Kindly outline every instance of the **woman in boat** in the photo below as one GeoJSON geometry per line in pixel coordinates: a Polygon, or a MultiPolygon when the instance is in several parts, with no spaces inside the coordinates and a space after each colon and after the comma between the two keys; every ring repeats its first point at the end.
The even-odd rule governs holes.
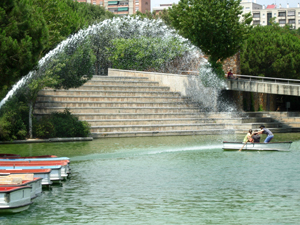
{"type": "Polygon", "coordinates": [[[249,129],[249,130],[245,137],[244,138],[243,143],[252,142],[253,144],[254,141],[252,137],[253,136],[252,131],[252,129],[249,129]]]}
{"type": "Polygon", "coordinates": [[[262,129],[256,133],[253,134],[267,134],[267,136],[265,140],[264,139],[264,143],[268,143],[272,140],[274,136],[272,132],[263,125],[262,125],[258,128],[262,129]]]}

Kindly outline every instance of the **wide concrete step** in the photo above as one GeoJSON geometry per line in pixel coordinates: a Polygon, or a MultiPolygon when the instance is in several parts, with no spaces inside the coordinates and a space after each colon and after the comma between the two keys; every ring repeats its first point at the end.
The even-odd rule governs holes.
{"type": "Polygon", "coordinates": [[[242,120],[242,118],[232,119],[218,119],[210,118],[212,119],[198,118],[171,118],[167,119],[125,119],[97,120],[84,120],[87,121],[91,126],[95,126],[118,125],[116,126],[123,125],[142,125],[163,124],[204,124],[202,123],[209,124],[209,123],[216,124],[228,124],[240,124],[242,120]]]}
{"type": "Polygon", "coordinates": [[[132,77],[128,76],[108,76],[94,75],[91,80],[112,80],[127,81],[134,80],[134,81],[138,80],[142,81],[149,80],[149,78],[147,77],[141,77],[135,76],[137,77],[133,76],[132,77]]]}
{"type": "MultiPolygon", "coordinates": [[[[274,133],[272,134],[276,135],[276,133],[284,133],[293,132],[293,128],[286,127],[284,128],[270,128],[270,130],[274,133]]],[[[246,129],[235,129],[235,133],[240,134],[245,134],[246,136],[247,131],[244,130],[246,129]]],[[[266,138],[266,136],[267,135],[263,134],[261,136],[264,141],[264,138],[266,138]]],[[[295,129],[297,129],[296,127],[295,129]]],[[[262,143],[262,140],[261,141],[262,143]]]]}
{"type": "Polygon", "coordinates": [[[58,102],[52,101],[54,102],[44,101],[38,101],[40,102],[36,102],[36,108],[49,107],[66,107],[64,108],[76,107],[118,107],[116,108],[123,107],[135,107],[133,108],[140,107],[147,107],[145,108],[154,107],[162,107],[164,108],[169,107],[173,108],[176,107],[180,108],[187,107],[195,107],[196,105],[192,103],[176,102],[169,102],[171,103],[165,102],[58,102]]]}
{"type": "MultiPolygon", "coordinates": [[[[107,108],[101,107],[91,107],[87,108],[83,107],[72,107],[68,108],[72,113],[115,113],[113,114],[120,113],[138,113],[136,114],[143,113],[186,113],[196,113],[200,111],[200,109],[198,108],[162,108],[160,107],[156,108],[150,107],[152,108],[113,108],[105,107],[107,108]]],[[[53,112],[61,112],[65,110],[65,107],[46,107],[44,108],[35,108],[34,112],[35,114],[39,114],[43,113],[45,114],[53,112]]]]}
{"type": "MultiPolygon", "coordinates": [[[[75,115],[81,120],[110,120],[129,119],[149,119],[147,120],[156,119],[179,119],[183,118],[196,119],[202,118],[207,119],[211,118],[212,119],[219,119],[232,118],[230,114],[224,114],[216,113],[196,112],[190,113],[192,112],[181,112],[177,113],[168,113],[170,114],[162,113],[142,113],[138,114],[134,113],[118,113],[114,114],[110,113],[111,114],[103,113],[77,113],[73,114],[75,115]]],[[[36,115],[38,115],[37,112],[36,115]]]]}
{"type": "Polygon", "coordinates": [[[148,91],[152,92],[159,91],[169,91],[170,89],[169,87],[153,86],[119,86],[113,85],[109,86],[97,85],[90,85],[84,86],[84,85],[80,87],[75,89],[76,88],[68,89],[71,91],[81,90],[100,91],[120,91],[143,92],[148,91]]]}
{"type": "Polygon", "coordinates": [[[109,80],[88,80],[84,85],[84,86],[95,85],[102,85],[109,86],[113,85],[118,86],[153,86],[159,86],[159,82],[145,81],[127,81],[109,80]]]}
{"type": "Polygon", "coordinates": [[[203,123],[205,124],[166,124],[158,125],[160,124],[146,125],[131,125],[125,126],[127,125],[113,126],[91,126],[91,133],[108,132],[124,132],[145,131],[162,131],[183,130],[197,130],[210,129],[214,128],[217,129],[221,129],[225,128],[225,124],[207,124],[203,123]]]}
{"type": "Polygon", "coordinates": [[[123,132],[105,132],[91,133],[91,136],[96,139],[99,138],[105,138],[126,137],[134,137],[153,136],[174,136],[195,135],[207,135],[212,134],[210,135],[225,134],[223,133],[230,134],[234,134],[235,132],[234,130],[230,129],[207,129],[203,130],[177,130],[157,131],[143,131],[123,132]]]}
{"type": "Polygon", "coordinates": [[[242,123],[263,123],[272,122],[274,121],[273,118],[265,117],[260,117],[262,118],[258,117],[259,118],[254,117],[246,118],[248,117],[244,118],[242,118],[242,123]]]}
{"type": "Polygon", "coordinates": [[[287,126],[293,128],[300,128],[300,122],[288,122],[284,124],[287,126]]]}
{"type": "Polygon", "coordinates": [[[40,95],[36,98],[38,102],[44,102],[46,101],[51,102],[55,101],[56,102],[75,102],[73,101],[80,102],[130,102],[176,102],[183,103],[185,102],[189,99],[185,97],[126,97],[118,96],[120,97],[114,96],[58,96],[44,95],[40,95]]]}
{"type": "MultiPolygon", "coordinates": [[[[240,124],[234,125],[235,127],[233,128],[238,129],[244,129],[246,133],[249,129],[256,130],[260,130],[259,126],[263,123],[244,123],[240,124]]],[[[267,122],[262,124],[266,125],[264,126],[269,129],[274,128],[286,128],[286,125],[280,122],[267,122]]]]}
{"type": "Polygon", "coordinates": [[[153,92],[142,92],[138,91],[134,92],[126,91],[98,91],[78,90],[74,91],[64,90],[55,90],[57,91],[49,90],[40,90],[39,95],[61,96],[95,96],[104,97],[102,96],[119,97],[177,97],[181,96],[180,92],[157,92],[159,91],[153,92]]]}
{"type": "MultiPolygon", "coordinates": [[[[197,113],[185,113],[179,112],[181,113],[171,113],[167,114],[163,113],[143,113],[139,114],[131,113],[118,113],[114,114],[98,113],[88,113],[90,114],[84,113],[75,113],[74,115],[78,117],[81,120],[113,120],[132,119],[130,120],[137,119],[147,120],[156,119],[177,119],[186,118],[191,119],[204,118],[204,116],[197,113]]],[[[35,115],[39,116],[39,113],[35,115]]]]}
{"type": "Polygon", "coordinates": [[[292,122],[296,122],[300,123],[300,117],[281,117],[280,120],[286,123],[292,122]]]}

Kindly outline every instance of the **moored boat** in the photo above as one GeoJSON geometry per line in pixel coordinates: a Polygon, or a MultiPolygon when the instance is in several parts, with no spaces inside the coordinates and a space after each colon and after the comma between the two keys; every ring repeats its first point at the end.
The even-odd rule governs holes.
{"type": "Polygon", "coordinates": [[[6,174],[0,174],[0,176],[22,178],[22,183],[20,184],[2,184],[0,181],[0,187],[11,187],[26,186],[30,186],[31,188],[31,197],[32,199],[37,197],[38,195],[42,193],[42,179],[44,178],[38,177],[36,178],[35,179],[33,174],[28,174],[24,175],[20,174],[10,174],[4,175],[6,174]]]}
{"type": "Polygon", "coordinates": [[[0,166],[53,166],[58,165],[62,166],[61,171],[61,175],[63,178],[67,178],[67,177],[70,172],[69,164],[67,160],[49,161],[33,161],[30,160],[26,161],[0,161],[0,166]]]}
{"type": "Polygon", "coordinates": [[[6,175],[13,174],[34,174],[34,178],[42,178],[42,182],[41,180],[43,186],[48,186],[52,184],[52,182],[50,179],[50,175],[51,169],[15,169],[9,170],[11,169],[6,169],[4,170],[0,170],[0,175],[2,174],[6,175]]]}
{"type": "Polygon", "coordinates": [[[32,204],[31,197],[31,187],[29,186],[20,186],[16,187],[0,187],[0,213],[14,213],[19,212],[25,210],[29,208],[30,204],[32,204]]]}
{"type": "Polygon", "coordinates": [[[20,155],[14,154],[0,154],[0,160],[1,158],[5,159],[6,158],[15,159],[13,158],[18,159],[16,158],[23,159],[27,159],[42,158],[57,158],[57,156],[53,155],[47,155],[33,156],[21,157],[20,155]]]}
{"type": "Polygon", "coordinates": [[[223,144],[223,150],[229,150],[233,151],[238,150],[242,148],[242,151],[289,151],[292,142],[281,142],[261,143],[253,143],[249,142],[244,146],[245,143],[237,142],[230,142],[224,141],[223,144]]]}
{"type": "Polygon", "coordinates": [[[27,160],[34,161],[67,161],[68,163],[70,162],[70,158],[66,157],[52,157],[46,158],[48,157],[44,158],[30,158],[14,157],[9,157],[7,158],[0,158],[0,164],[3,161],[12,161],[10,162],[17,161],[29,161],[27,160]]]}
{"type": "Polygon", "coordinates": [[[1,155],[0,153],[0,158],[5,157],[3,158],[7,158],[10,157],[8,158],[13,157],[20,157],[20,155],[16,154],[8,154],[2,153],[1,155]]]}
{"type": "Polygon", "coordinates": [[[18,169],[16,170],[24,169],[28,170],[45,169],[51,169],[50,176],[50,180],[53,182],[58,182],[64,179],[62,178],[61,174],[61,170],[62,166],[58,165],[53,166],[49,165],[41,166],[21,166],[7,165],[5,166],[0,166],[0,170],[9,170],[18,169]]]}

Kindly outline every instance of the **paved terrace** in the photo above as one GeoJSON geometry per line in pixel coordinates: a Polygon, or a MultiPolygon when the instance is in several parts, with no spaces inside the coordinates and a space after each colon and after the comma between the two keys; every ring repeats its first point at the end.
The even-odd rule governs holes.
{"type": "Polygon", "coordinates": [[[238,78],[234,80],[232,79],[227,80],[227,90],[244,91],[249,92],[253,92],[284,95],[296,96],[300,96],[300,80],[292,79],[273,78],[269,77],[262,77],[246,75],[234,75],[238,78]]]}

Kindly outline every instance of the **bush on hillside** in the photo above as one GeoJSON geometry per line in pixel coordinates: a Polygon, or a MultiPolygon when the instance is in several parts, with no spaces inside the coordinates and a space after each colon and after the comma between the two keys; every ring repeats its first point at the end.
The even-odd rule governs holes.
{"type": "Polygon", "coordinates": [[[50,115],[51,116],[44,117],[38,122],[36,124],[34,128],[34,132],[36,136],[36,137],[41,138],[64,137],[87,137],[90,133],[90,126],[87,122],[83,121],[79,121],[79,120],[76,116],[72,115],[68,109],[64,109],[66,110],[63,112],[55,112],[50,115]]]}

